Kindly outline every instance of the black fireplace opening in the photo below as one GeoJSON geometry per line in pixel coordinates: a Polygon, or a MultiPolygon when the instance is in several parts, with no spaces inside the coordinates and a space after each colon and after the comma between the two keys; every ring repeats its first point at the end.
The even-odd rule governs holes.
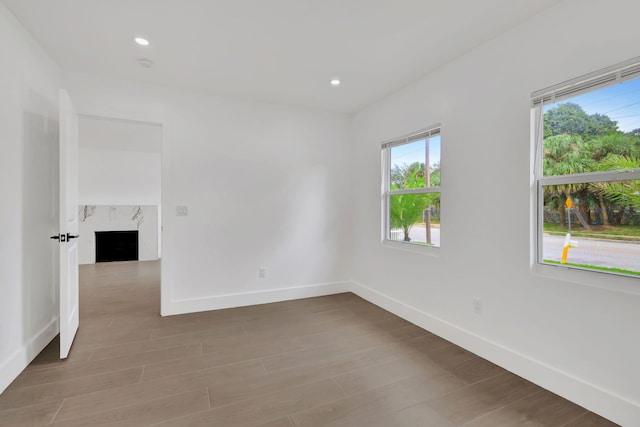
{"type": "Polygon", "coordinates": [[[138,260],[138,230],[131,231],[96,231],[96,262],[132,261],[138,260]]]}

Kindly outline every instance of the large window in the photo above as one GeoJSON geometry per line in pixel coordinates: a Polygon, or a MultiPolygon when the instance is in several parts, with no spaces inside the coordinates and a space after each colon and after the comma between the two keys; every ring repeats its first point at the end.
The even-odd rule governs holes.
{"type": "Polygon", "coordinates": [[[534,168],[537,196],[537,262],[545,264],[564,265],[568,267],[640,277],[640,61],[627,63],[533,94],[532,103],[535,121],[534,138],[535,153],[534,168]]]}
{"type": "Polygon", "coordinates": [[[440,129],[439,125],[412,135],[383,144],[382,148],[383,188],[383,209],[384,213],[383,236],[385,240],[428,246],[440,247],[440,210],[440,129]]]}

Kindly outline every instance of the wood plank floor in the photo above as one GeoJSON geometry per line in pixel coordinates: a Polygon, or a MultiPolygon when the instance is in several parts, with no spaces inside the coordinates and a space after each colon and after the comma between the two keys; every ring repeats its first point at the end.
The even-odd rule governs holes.
{"type": "Polygon", "coordinates": [[[159,316],[159,262],[129,262],[81,266],[81,327],[68,360],[58,361],[58,341],[52,342],[0,397],[0,426],[147,426],[300,427],[304,426],[445,427],[553,426],[579,427],[616,425],[351,294],[347,294],[163,318],[159,316]]]}

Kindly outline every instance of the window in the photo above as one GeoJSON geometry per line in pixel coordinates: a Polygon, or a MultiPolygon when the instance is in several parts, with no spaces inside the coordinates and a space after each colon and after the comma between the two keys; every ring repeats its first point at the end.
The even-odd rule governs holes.
{"type": "Polygon", "coordinates": [[[382,145],[383,191],[383,239],[411,244],[438,247],[440,246],[440,144],[440,127],[438,125],[409,136],[391,141],[382,145]]]}
{"type": "Polygon", "coordinates": [[[532,103],[534,122],[534,177],[536,184],[537,262],[542,264],[563,265],[574,268],[640,277],[640,58],[533,94],[532,103]]]}

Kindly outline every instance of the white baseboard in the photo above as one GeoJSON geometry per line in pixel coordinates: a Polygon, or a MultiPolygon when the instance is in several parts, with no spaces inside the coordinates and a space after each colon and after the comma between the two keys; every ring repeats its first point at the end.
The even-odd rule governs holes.
{"type": "Polygon", "coordinates": [[[167,304],[163,304],[162,316],[165,316],[238,307],[269,303],[291,300],[350,292],[351,288],[351,282],[337,282],[331,283],[317,284],[286,288],[274,289],[216,296],[194,299],[171,301],[167,304]]]}
{"type": "Polygon", "coordinates": [[[58,333],[58,319],[53,319],[49,324],[38,333],[27,343],[16,351],[6,360],[0,364],[0,393],[2,393],[46,346],[55,338],[58,333]]]}
{"type": "Polygon", "coordinates": [[[356,282],[351,282],[351,291],[362,298],[470,351],[542,387],[617,423],[627,427],[640,426],[640,404],[631,401],[567,373],[470,332],[461,328],[356,282]]]}

